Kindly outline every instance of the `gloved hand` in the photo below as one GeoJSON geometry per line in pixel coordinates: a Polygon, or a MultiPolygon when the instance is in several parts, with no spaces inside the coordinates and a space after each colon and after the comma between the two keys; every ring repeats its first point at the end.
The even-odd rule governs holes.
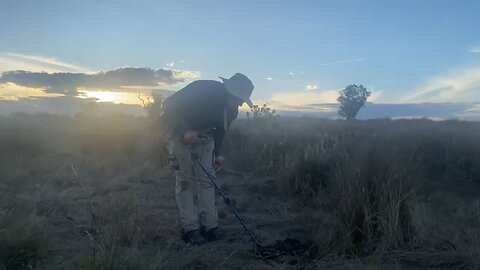
{"type": "Polygon", "coordinates": [[[214,168],[217,173],[221,171],[223,167],[224,160],[225,160],[223,156],[219,155],[220,156],[216,156],[214,162],[214,168]]]}

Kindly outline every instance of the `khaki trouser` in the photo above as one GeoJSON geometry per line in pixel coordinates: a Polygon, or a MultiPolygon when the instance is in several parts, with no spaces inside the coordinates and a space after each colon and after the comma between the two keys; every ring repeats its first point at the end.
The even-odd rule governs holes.
{"type": "MultiPolygon", "coordinates": [[[[192,157],[190,152],[178,137],[174,137],[171,143],[169,151],[172,151],[178,162],[178,168],[175,172],[176,177],[175,196],[179,217],[185,232],[198,229],[201,224],[208,230],[218,226],[218,217],[215,199],[215,190],[213,185],[208,177],[192,157]],[[196,183],[198,203],[196,208],[194,202],[194,195],[195,185],[196,183]]],[[[210,174],[215,176],[215,171],[213,165],[214,140],[211,138],[202,143],[190,146],[193,152],[197,154],[201,163],[210,174]]]]}

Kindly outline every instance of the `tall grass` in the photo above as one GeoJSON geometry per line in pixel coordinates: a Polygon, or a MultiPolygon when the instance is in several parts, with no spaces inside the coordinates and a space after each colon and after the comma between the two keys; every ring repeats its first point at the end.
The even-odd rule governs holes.
{"type": "MultiPolygon", "coordinates": [[[[227,135],[224,148],[228,169],[255,177],[271,177],[275,179],[271,184],[281,198],[293,205],[319,225],[305,237],[317,240],[322,249],[321,256],[334,256],[345,259],[373,257],[413,264],[474,268],[479,265],[480,223],[480,208],[475,190],[480,184],[480,123],[458,121],[398,120],[343,121],[305,118],[287,119],[276,117],[271,119],[237,120],[227,135]],[[322,212],[322,219],[314,219],[315,212],[322,212]],[[444,204],[434,199],[444,195],[444,204]]],[[[161,251],[152,251],[148,234],[133,191],[111,193],[112,188],[123,188],[125,181],[147,181],[166,169],[166,153],[155,126],[149,119],[126,116],[82,116],[68,117],[19,114],[0,118],[0,267],[11,269],[34,268],[38,265],[49,265],[48,251],[58,239],[49,227],[60,228],[80,245],[80,254],[71,261],[86,269],[147,269],[165,262],[148,258],[161,251]],[[83,209],[74,222],[64,223],[72,217],[71,209],[83,209]],[[65,196],[71,190],[79,196],[75,197],[65,196]],[[79,177],[72,173],[72,167],[79,171],[79,177]]]]}
{"type": "MultiPolygon", "coordinates": [[[[228,154],[241,171],[247,167],[256,173],[268,175],[273,173],[282,179],[279,184],[284,195],[294,203],[299,203],[307,208],[320,209],[326,202],[333,218],[333,222],[318,221],[327,225],[319,226],[319,245],[328,246],[328,251],[347,256],[381,256],[407,250],[398,258],[405,261],[420,256],[427,249],[438,261],[443,251],[438,248],[439,233],[456,249],[454,262],[449,262],[451,266],[478,266],[477,261],[472,260],[477,251],[472,244],[478,237],[479,224],[467,226],[463,221],[459,222],[454,233],[440,229],[453,213],[448,213],[434,222],[428,221],[419,214],[417,206],[423,204],[422,200],[440,186],[444,188],[474,184],[479,188],[480,162],[480,145],[474,143],[475,138],[480,138],[480,124],[454,121],[440,122],[425,120],[402,120],[342,121],[303,119],[292,120],[288,119],[260,119],[260,121],[246,121],[237,123],[228,139],[228,154]]],[[[443,263],[433,260],[429,262],[428,255],[422,265],[439,265],[443,263]]]]}
{"type": "Polygon", "coordinates": [[[87,235],[89,242],[89,247],[85,252],[84,257],[81,263],[86,269],[141,269],[145,265],[141,255],[138,251],[139,246],[144,236],[142,226],[138,216],[138,209],[134,202],[131,198],[123,196],[108,196],[100,204],[93,214],[92,227],[87,230],[83,230],[83,234],[87,235]]]}

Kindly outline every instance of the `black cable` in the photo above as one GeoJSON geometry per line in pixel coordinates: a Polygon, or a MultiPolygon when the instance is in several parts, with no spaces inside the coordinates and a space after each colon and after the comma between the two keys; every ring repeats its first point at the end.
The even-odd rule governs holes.
{"type": "Polygon", "coordinates": [[[253,244],[253,251],[256,255],[265,260],[274,258],[285,255],[285,253],[277,249],[270,247],[266,247],[262,246],[256,238],[253,230],[249,229],[243,219],[239,214],[233,204],[231,200],[223,189],[218,185],[216,181],[216,177],[209,173],[208,171],[199,160],[199,155],[192,150],[186,143],[185,146],[191,154],[191,157],[208,177],[215,188],[222,197],[227,206],[228,206],[249,237],[253,244]]]}

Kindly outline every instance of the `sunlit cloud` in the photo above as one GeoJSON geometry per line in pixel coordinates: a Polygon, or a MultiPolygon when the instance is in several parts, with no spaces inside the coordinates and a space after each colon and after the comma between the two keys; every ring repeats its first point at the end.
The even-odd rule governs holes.
{"type": "Polygon", "coordinates": [[[278,112],[309,112],[330,113],[334,112],[339,109],[337,103],[325,103],[321,102],[314,104],[307,104],[302,100],[292,102],[283,100],[279,100],[275,98],[276,99],[271,99],[265,102],[270,108],[274,109],[278,112]]]}
{"type": "Polygon", "coordinates": [[[15,100],[0,100],[0,114],[6,114],[18,112],[34,114],[41,113],[45,113],[63,115],[74,115],[78,113],[83,113],[108,114],[115,113],[138,115],[146,115],[145,110],[140,106],[133,104],[117,104],[110,102],[96,102],[96,100],[91,98],[79,98],[66,96],[54,97],[43,97],[27,98],[19,98],[15,100]]]}
{"type": "MultiPolygon", "coordinates": [[[[140,99],[142,95],[138,93],[129,92],[99,91],[79,90],[78,98],[89,98],[94,99],[98,102],[111,102],[117,104],[132,104],[141,105],[142,103],[140,99]]],[[[146,96],[147,94],[143,95],[146,96]]]]}
{"type": "Polygon", "coordinates": [[[293,107],[305,106],[313,104],[337,103],[337,98],[339,94],[339,90],[321,90],[323,91],[309,92],[300,92],[302,93],[294,92],[288,92],[278,93],[268,100],[268,103],[272,103],[271,102],[288,106],[295,106],[293,107]]]}
{"type": "Polygon", "coordinates": [[[318,89],[318,86],[314,84],[308,84],[305,86],[305,90],[309,90],[312,91],[318,89]]]}
{"type": "Polygon", "coordinates": [[[462,113],[458,115],[459,117],[464,119],[479,120],[480,118],[480,103],[476,103],[474,104],[473,104],[462,113]]]}
{"type": "MultiPolygon", "coordinates": [[[[85,72],[89,72],[90,70],[84,67],[79,66],[64,62],[52,57],[40,56],[35,55],[31,55],[16,53],[7,52],[0,54],[0,56],[16,59],[18,61],[22,61],[30,63],[35,63],[41,66],[49,66],[50,68],[64,71],[85,72]]],[[[10,68],[10,70],[18,70],[16,69],[10,68]]],[[[27,70],[32,71],[31,68],[27,70]]]]}
{"type": "MultiPolygon", "coordinates": [[[[94,88],[108,90],[112,88],[121,89],[125,86],[141,86],[146,88],[173,85],[185,82],[191,79],[198,78],[201,73],[194,71],[144,68],[124,67],[104,72],[92,73],[94,74],[61,72],[52,73],[42,72],[16,71],[7,71],[2,73],[0,79],[0,84],[11,83],[21,86],[32,88],[41,88],[47,93],[57,93],[69,96],[73,96],[77,95],[80,88],[85,89],[94,88]]],[[[129,92],[126,88],[125,92],[129,92]]]]}
{"type": "Polygon", "coordinates": [[[21,86],[11,83],[6,83],[4,84],[0,84],[0,100],[18,100],[23,98],[50,97],[59,97],[64,95],[56,93],[46,93],[43,89],[39,88],[33,88],[21,86]]]}
{"type": "Polygon", "coordinates": [[[382,100],[383,94],[382,96],[383,91],[379,90],[369,90],[371,94],[368,98],[368,101],[371,102],[377,102],[382,100]]]}
{"type": "Polygon", "coordinates": [[[477,103],[473,105],[473,106],[466,110],[466,112],[478,114],[476,115],[480,115],[480,103],[477,103]]]}
{"type": "Polygon", "coordinates": [[[404,102],[464,102],[480,100],[480,68],[472,68],[470,69],[464,69],[455,71],[449,74],[442,75],[431,78],[427,82],[408,93],[399,101],[404,102]]]}
{"type": "MultiPolygon", "coordinates": [[[[165,65],[170,69],[157,69],[128,67],[116,69],[104,72],[93,72],[89,69],[81,66],[65,62],[53,57],[10,52],[0,52],[0,100],[8,100],[23,101],[33,98],[56,98],[66,96],[74,98],[79,97],[85,100],[92,100],[100,102],[109,102],[117,104],[141,104],[137,95],[149,96],[156,91],[170,92],[160,89],[166,86],[172,86],[200,77],[200,72],[187,70],[179,70],[171,69],[176,65],[173,61],[165,65]]],[[[186,62],[181,59],[181,63],[186,62]]]]}
{"type": "Polygon", "coordinates": [[[351,63],[356,62],[361,62],[366,60],[366,58],[354,58],[352,59],[347,59],[335,61],[329,62],[320,63],[321,66],[327,66],[343,64],[351,63]]]}
{"type": "Polygon", "coordinates": [[[8,57],[6,57],[0,54],[0,72],[2,72],[14,70],[26,70],[34,72],[47,72],[51,73],[56,72],[64,72],[65,70],[58,67],[54,67],[31,62],[32,61],[25,61],[20,59],[16,59],[8,57]]]}
{"type": "Polygon", "coordinates": [[[270,77],[265,78],[270,81],[272,81],[274,79],[270,77]]]}
{"type": "MultiPolygon", "coordinates": [[[[189,80],[196,79],[201,77],[201,72],[197,71],[185,70],[180,70],[172,69],[172,74],[174,79],[177,80],[175,83],[180,82],[184,82],[189,80]]],[[[172,84],[167,82],[166,84],[172,84]]]]}
{"type": "Polygon", "coordinates": [[[142,105],[142,101],[141,99],[145,100],[154,95],[157,96],[161,96],[164,98],[168,97],[176,91],[172,91],[163,89],[145,89],[139,88],[131,89],[127,90],[123,88],[115,89],[117,88],[112,88],[107,90],[103,89],[90,88],[88,89],[79,89],[76,97],[84,99],[86,98],[95,100],[98,102],[110,102],[116,104],[129,104],[142,105]]]}

